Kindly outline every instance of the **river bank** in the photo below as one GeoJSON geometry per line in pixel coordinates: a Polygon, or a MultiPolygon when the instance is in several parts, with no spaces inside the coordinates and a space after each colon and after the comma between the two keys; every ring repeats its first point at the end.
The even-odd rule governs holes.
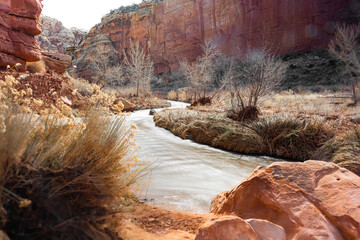
{"type": "MultiPolygon", "coordinates": [[[[359,131],[356,119],[357,114],[353,107],[338,106],[338,111],[334,110],[325,114],[321,114],[313,109],[301,110],[312,102],[319,101],[318,97],[305,99],[297,100],[277,111],[275,107],[278,97],[283,101],[287,96],[274,97],[273,103],[263,103],[264,108],[263,112],[257,120],[240,122],[229,119],[225,111],[216,111],[219,106],[204,106],[180,110],[166,110],[155,114],[154,119],[156,126],[163,127],[183,139],[187,139],[221,149],[244,154],[265,155],[295,161],[302,161],[313,159],[334,162],[360,175],[360,162],[356,156],[359,152],[360,143],[358,135],[359,131]],[[305,104],[298,106],[296,115],[294,104],[300,101],[305,104]],[[348,114],[340,114],[347,110],[348,114]]],[[[322,107],[329,109],[332,105],[328,106],[322,103],[322,107]]],[[[290,95],[288,100],[296,98],[290,95]]]]}

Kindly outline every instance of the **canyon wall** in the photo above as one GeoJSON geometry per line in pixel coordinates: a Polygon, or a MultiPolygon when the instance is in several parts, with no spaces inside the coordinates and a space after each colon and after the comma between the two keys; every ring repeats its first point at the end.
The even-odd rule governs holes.
{"type": "Polygon", "coordinates": [[[39,43],[42,50],[47,52],[58,53],[64,54],[66,49],[73,47],[78,45],[78,44],[87,33],[86,31],[77,28],[73,28],[69,29],[63,26],[62,22],[56,19],[43,15],[41,15],[39,21],[42,26],[42,33],[35,37],[39,43]]]}
{"type": "Polygon", "coordinates": [[[26,61],[33,62],[41,59],[41,50],[34,36],[41,33],[41,27],[38,20],[42,10],[42,5],[41,0],[0,0],[0,67],[5,67],[8,65],[12,66],[20,62],[24,68],[26,61]]]}
{"type": "Polygon", "coordinates": [[[97,35],[106,36],[116,50],[122,54],[124,49],[128,48],[131,40],[140,42],[147,52],[151,54],[156,66],[155,73],[177,71],[179,67],[179,60],[184,59],[194,60],[201,52],[201,44],[207,40],[215,40],[224,55],[241,58],[250,50],[270,45],[280,54],[296,51],[305,51],[325,46],[334,30],[335,23],[340,20],[346,11],[359,2],[352,0],[305,0],[299,1],[293,0],[166,0],[155,3],[142,3],[135,12],[123,13],[115,13],[107,15],[103,18],[101,23],[91,29],[85,40],[81,43],[75,53],[75,63],[81,72],[87,66],[84,55],[95,50],[91,47],[97,45],[97,35]]]}

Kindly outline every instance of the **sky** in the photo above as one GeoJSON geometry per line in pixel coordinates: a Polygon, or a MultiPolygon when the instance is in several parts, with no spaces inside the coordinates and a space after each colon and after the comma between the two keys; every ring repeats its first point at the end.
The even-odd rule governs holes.
{"type": "Polygon", "coordinates": [[[42,13],[43,14],[61,21],[65,27],[69,28],[74,27],[86,30],[88,31],[92,27],[98,23],[100,23],[102,17],[106,14],[110,12],[110,10],[118,8],[123,5],[124,6],[131,5],[134,3],[140,3],[142,0],[45,0],[42,2],[44,6],[42,13]]]}

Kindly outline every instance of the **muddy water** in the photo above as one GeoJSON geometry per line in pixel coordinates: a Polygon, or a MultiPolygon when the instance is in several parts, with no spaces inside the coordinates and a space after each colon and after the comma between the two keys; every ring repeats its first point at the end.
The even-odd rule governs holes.
{"type": "MultiPolygon", "coordinates": [[[[152,116],[149,115],[149,109],[133,112],[127,120],[130,123],[135,123],[139,130],[137,131],[136,138],[137,143],[141,148],[138,153],[139,159],[145,159],[154,163],[154,168],[151,173],[146,179],[152,179],[146,188],[137,194],[141,199],[145,199],[152,204],[160,205],[167,208],[196,213],[205,213],[209,211],[210,205],[213,198],[221,192],[231,189],[247,177],[257,166],[271,164],[275,160],[267,157],[247,156],[227,152],[204,145],[198,144],[189,140],[183,140],[164,129],[155,126],[152,116]]],[[[172,108],[186,108],[186,103],[172,102],[172,108]]]]}

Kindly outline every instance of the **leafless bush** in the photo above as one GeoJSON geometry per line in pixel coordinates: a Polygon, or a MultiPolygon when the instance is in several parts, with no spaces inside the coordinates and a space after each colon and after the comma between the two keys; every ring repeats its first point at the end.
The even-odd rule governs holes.
{"type": "Polygon", "coordinates": [[[136,88],[136,96],[139,96],[139,94],[145,94],[150,91],[150,81],[153,74],[154,69],[154,65],[149,55],[147,55],[141,47],[138,41],[136,44],[131,43],[128,53],[124,50],[125,61],[125,65],[126,75],[130,81],[135,84],[136,88]]]}
{"type": "Polygon", "coordinates": [[[345,63],[346,69],[348,72],[350,77],[352,89],[352,97],[355,104],[359,101],[356,91],[356,84],[359,78],[360,65],[359,58],[359,45],[357,39],[360,33],[360,25],[342,25],[338,25],[337,28],[334,39],[331,40],[329,46],[329,51],[337,58],[341,61],[345,63]]]}
{"type": "Polygon", "coordinates": [[[196,103],[198,96],[201,98],[206,98],[206,95],[209,89],[209,85],[215,70],[214,61],[218,55],[219,56],[220,52],[215,43],[210,41],[206,41],[202,46],[203,54],[196,59],[196,61],[191,63],[185,60],[180,63],[183,70],[185,76],[188,82],[188,87],[194,90],[194,100],[196,103]]]}
{"type": "Polygon", "coordinates": [[[231,96],[231,102],[233,113],[238,112],[248,107],[252,107],[256,108],[260,98],[268,93],[278,85],[279,85],[286,72],[287,65],[280,59],[274,55],[263,50],[261,51],[255,51],[250,53],[247,57],[245,61],[241,63],[235,76],[230,72],[225,79],[229,84],[229,88],[231,96]]]}
{"type": "Polygon", "coordinates": [[[93,78],[95,83],[103,87],[108,85],[113,86],[120,85],[124,78],[124,71],[122,66],[118,63],[118,59],[113,59],[115,57],[110,48],[106,46],[99,46],[94,54],[91,59],[91,65],[93,72],[93,78]]]}

